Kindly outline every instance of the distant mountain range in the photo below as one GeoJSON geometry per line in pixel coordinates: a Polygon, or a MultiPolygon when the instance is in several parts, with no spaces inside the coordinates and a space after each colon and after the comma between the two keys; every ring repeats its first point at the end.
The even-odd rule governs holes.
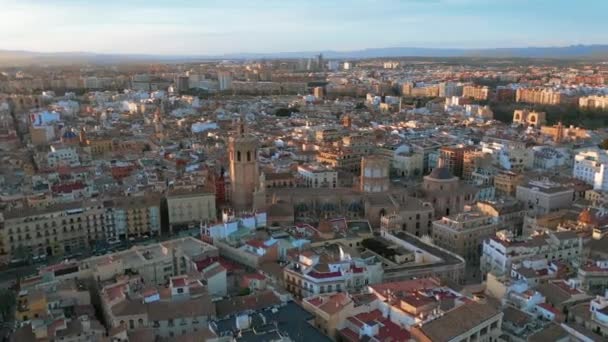
{"type": "Polygon", "coordinates": [[[349,51],[312,51],[265,53],[238,53],[219,55],[160,55],[138,54],[104,54],[84,52],[66,52],[46,53],[40,52],[0,50],[0,65],[60,64],[76,63],[109,64],[123,62],[181,62],[224,59],[299,58],[309,58],[321,52],[326,59],[361,59],[386,57],[390,58],[407,57],[429,57],[442,58],[457,57],[464,58],[469,57],[492,58],[548,58],[571,59],[608,59],[608,45],[574,45],[561,47],[534,47],[478,49],[400,47],[386,48],[373,48],[349,51]]]}

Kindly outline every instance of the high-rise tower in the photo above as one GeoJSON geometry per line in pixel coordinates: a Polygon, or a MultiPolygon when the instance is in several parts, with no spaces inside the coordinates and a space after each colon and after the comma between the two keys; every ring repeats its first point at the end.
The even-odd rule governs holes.
{"type": "Polygon", "coordinates": [[[236,211],[247,211],[252,210],[254,194],[259,184],[259,172],[257,160],[257,152],[258,142],[256,137],[246,132],[244,122],[241,120],[238,125],[236,134],[230,137],[229,144],[230,174],[232,198],[232,204],[236,211]]]}

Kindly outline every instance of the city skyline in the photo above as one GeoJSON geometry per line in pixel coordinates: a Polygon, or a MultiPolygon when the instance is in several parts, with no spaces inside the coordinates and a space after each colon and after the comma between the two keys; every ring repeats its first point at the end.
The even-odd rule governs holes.
{"type": "Polygon", "coordinates": [[[0,14],[0,49],[45,52],[71,52],[78,51],[98,53],[179,55],[216,55],[240,53],[310,51],[334,50],[343,51],[371,48],[403,47],[476,49],[606,43],[601,35],[607,28],[600,15],[608,9],[608,4],[600,1],[588,1],[588,7],[566,1],[537,1],[533,3],[519,0],[502,3],[480,0],[439,0],[377,1],[359,0],[346,4],[336,1],[309,1],[305,5],[282,1],[268,1],[260,4],[238,1],[227,4],[217,1],[194,2],[185,0],[168,4],[161,1],[130,1],[127,5],[113,0],[92,4],[76,0],[60,0],[51,4],[36,0],[18,1],[3,1],[3,10],[0,14]]]}

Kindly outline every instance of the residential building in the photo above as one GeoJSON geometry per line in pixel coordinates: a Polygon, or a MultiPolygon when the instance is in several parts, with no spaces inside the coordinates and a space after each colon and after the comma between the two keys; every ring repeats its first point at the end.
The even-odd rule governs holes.
{"type": "Polygon", "coordinates": [[[464,85],[463,88],[462,92],[462,96],[466,98],[472,98],[476,100],[488,100],[490,92],[490,91],[489,87],[485,86],[469,85],[464,85]]]}
{"type": "Polygon", "coordinates": [[[105,222],[106,238],[112,241],[123,240],[131,238],[140,238],[145,237],[160,236],[161,230],[161,218],[160,209],[161,195],[154,193],[146,193],[146,195],[126,197],[116,197],[103,202],[105,210],[105,222]]]}
{"type": "Polygon", "coordinates": [[[475,264],[479,263],[481,245],[485,239],[495,234],[498,228],[498,224],[491,217],[480,212],[474,212],[470,211],[443,217],[442,219],[433,222],[432,235],[434,243],[439,246],[455,253],[463,257],[468,263],[475,264]]]}
{"type": "Polygon", "coordinates": [[[555,211],[559,209],[571,207],[574,200],[574,192],[573,188],[545,180],[532,180],[517,186],[516,191],[516,197],[519,201],[523,202],[530,214],[544,214],[555,211]]]}
{"type": "Polygon", "coordinates": [[[438,166],[440,167],[447,168],[450,173],[457,177],[462,179],[463,177],[464,156],[466,152],[474,151],[476,149],[471,146],[450,146],[446,147],[441,147],[439,150],[439,155],[438,166]]]}
{"type": "Polygon", "coordinates": [[[579,151],[574,157],[573,177],[582,180],[586,183],[592,185],[594,190],[601,190],[605,191],[608,190],[608,153],[604,150],[596,148],[592,149],[587,149],[579,151]]]}
{"type": "Polygon", "coordinates": [[[202,222],[213,222],[217,216],[216,207],[216,197],[214,193],[204,192],[194,189],[176,189],[169,192],[166,197],[168,213],[168,219],[171,231],[180,226],[198,225],[202,222]]]}
{"type": "Polygon", "coordinates": [[[538,234],[528,238],[518,238],[512,232],[501,230],[494,236],[489,237],[483,241],[480,269],[484,275],[489,272],[497,276],[510,275],[513,264],[537,257],[544,259],[544,265],[551,261],[562,261],[574,264],[580,263],[583,251],[582,239],[573,232],[549,232],[542,234],[538,234]]]}
{"type": "Polygon", "coordinates": [[[338,172],[331,168],[323,165],[317,164],[308,164],[304,165],[299,165],[297,169],[299,177],[301,177],[303,181],[304,186],[311,188],[336,188],[338,181],[338,172]]]}
{"type": "Polygon", "coordinates": [[[222,91],[228,90],[232,89],[232,73],[229,71],[219,71],[218,74],[219,90],[222,91]]]}
{"type": "Polygon", "coordinates": [[[62,166],[74,167],[80,165],[79,156],[75,149],[72,147],[56,145],[50,145],[50,152],[47,153],[46,158],[46,163],[49,168],[54,168],[62,166]]]}
{"type": "Polygon", "coordinates": [[[169,287],[161,294],[165,289],[153,287],[145,288],[141,279],[125,277],[101,289],[101,304],[105,318],[111,328],[123,327],[130,331],[151,329],[156,338],[162,337],[167,338],[205,330],[208,325],[208,320],[215,316],[215,308],[201,280],[187,276],[178,276],[169,278],[169,287]]]}
{"type": "Polygon", "coordinates": [[[106,231],[104,225],[104,208],[102,202],[88,201],[84,202],[72,202],[53,205],[42,208],[26,208],[11,210],[4,213],[4,225],[1,231],[5,248],[2,252],[8,254],[13,258],[62,255],[67,255],[90,248],[95,241],[106,240],[106,231]]]}
{"type": "Polygon", "coordinates": [[[600,95],[593,95],[591,96],[584,96],[579,98],[579,107],[583,108],[596,109],[607,109],[608,107],[608,95],[598,96],[600,95]]]}
{"type": "Polygon", "coordinates": [[[499,170],[494,177],[494,186],[496,190],[497,194],[513,196],[515,195],[517,188],[519,184],[523,183],[524,179],[523,174],[514,172],[513,171],[499,170]]]}
{"type": "Polygon", "coordinates": [[[318,254],[311,250],[301,252],[296,259],[284,268],[284,280],[288,291],[292,293],[299,298],[304,298],[314,295],[352,289],[361,289],[366,285],[382,281],[382,264],[373,258],[369,259],[354,258],[344,252],[341,246],[334,244],[335,248],[327,248],[318,254]]]}
{"type": "Polygon", "coordinates": [[[604,288],[606,292],[602,295],[598,295],[589,302],[577,304],[570,309],[568,313],[570,319],[569,320],[584,327],[590,331],[595,333],[599,338],[608,336],[608,290],[604,288]]]}
{"type": "Polygon", "coordinates": [[[447,312],[440,317],[418,327],[414,327],[410,332],[415,340],[423,342],[446,341],[452,342],[463,341],[491,341],[498,340],[502,332],[502,325],[503,313],[496,304],[485,303],[481,302],[471,302],[457,307],[447,312]]]}

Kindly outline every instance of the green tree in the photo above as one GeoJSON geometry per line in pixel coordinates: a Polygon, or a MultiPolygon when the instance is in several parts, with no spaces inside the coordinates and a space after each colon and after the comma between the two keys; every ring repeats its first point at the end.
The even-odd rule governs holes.
{"type": "Polygon", "coordinates": [[[608,150],[608,139],[604,139],[598,146],[603,149],[606,150],[608,150]]]}
{"type": "Polygon", "coordinates": [[[282,117],[290,117],[293,112],[296,112],[300,110],[298,110],[294,111],[293,109],[285,108],[278,108],[275,112],[275,116],[282,117]]]}
{"type": "Polygon", "coordinates": [[[243,288],[239,290],[238,296],[246,296],[250,294],[251,292],[250,288],[246,287],[247,288],[243,288]]]}

